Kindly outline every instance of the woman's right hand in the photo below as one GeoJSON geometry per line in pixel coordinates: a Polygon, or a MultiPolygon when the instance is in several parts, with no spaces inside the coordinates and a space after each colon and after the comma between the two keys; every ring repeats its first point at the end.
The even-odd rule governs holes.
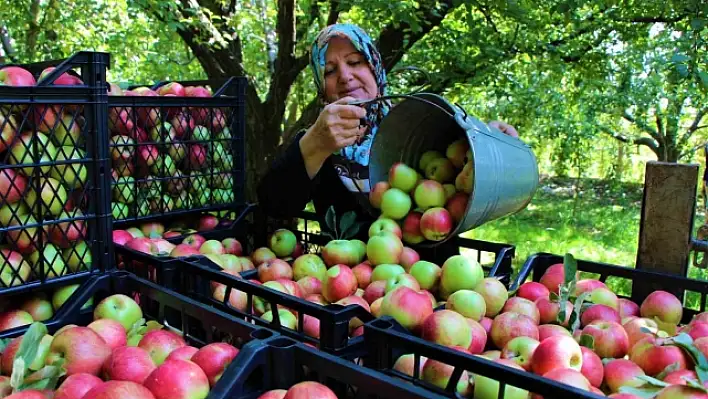
{"type": "Polygon", "coordinates": [[[330,154],[340,149],[353,144],[361,137],[366,130],[366,126],[360,126],[360,120],[366,116],[366,111],[363,107],[355,105],[348,105],[349,102],[357,100],[352,97],[344,97],[324,107],[316,121],[308,131],[305,136],[311,136],[307,139],[315,143],[320,151],[327,154],[330,154]]]}
{"type": "Polygon", "coordinates": [[[366,111],[363,107],[347,104],[357,99],[350,97],[344,97],[324,107],[316,121],[307,131],[300,140],[300,148],[308,175],[312,179],[318,172],[326,159],[335,151],[353,144],[363,135],[367,128],[366,126],[360,126],[360,119],[366,117],[366,111]]]}

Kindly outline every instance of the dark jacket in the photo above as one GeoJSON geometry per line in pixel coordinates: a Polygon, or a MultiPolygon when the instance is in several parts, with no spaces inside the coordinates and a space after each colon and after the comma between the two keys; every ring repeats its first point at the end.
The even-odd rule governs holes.
{"type": "MultiPolygon", "coordinates": [[[[327,159],[315,177],[310,179],[306,170],[299,143],[305,131],[299,132],[281,156],[276,159],[258,185],[257,192],[260,208],[266,215],[276,218],[290,218],[295,217],[302,212],[309,201],[313,201],[316,213],[323,218],[330,206],[334,206],[337,218],[349,211],[355,211],[357,215],[357,221],[365,223],[360,230],[357,238],[367,242],[369,225],[379,216],[369,214],[356,198],[359,194],[351,192],[345,187],[334,168],[331,158],[327,159]]],[[[442,263],[448,257],[455,254],[459,254],[459,248],[454,243],[455,239],[451,240],[432,249],[413,247],[420,253],[421,258],[442,263]]]]}

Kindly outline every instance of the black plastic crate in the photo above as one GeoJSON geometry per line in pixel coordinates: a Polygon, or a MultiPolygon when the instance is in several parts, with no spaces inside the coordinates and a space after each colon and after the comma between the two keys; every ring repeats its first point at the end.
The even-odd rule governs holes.
{"type": "Polygon", "coordinates": [[[0,251],[0,294],[24,292],[43,288],[49,284],[62,284],[80,280],[82,276],[103,270],[110,257],[110,244],[105,238],[110,235],[109,176],[106,123],[107,95],[106,71],[109,65],[109,54],[97,52],[79,52],[66,59],[33,64],[0,66],[1,71],[11,70],[14,77],[25,77],[9,85],[0,85],[0,246],[6,248],[0,251]]]}
{"type": "Polygon", "coordinates": [[[108,99],[109,152],[112,162],[112,211],[115,225],[120,226],[137,221],[166,218],[198,212],[231,209],[235,205],[244,203],[245,167],[245,89],[248,81],[242,77],[233,77],[225,80],[164,82],[151,86],[136,86],[120,95],[111,95],[108,99]],[[164,88],[178,94],[173,96],[157,94],[164,88]],[[185,89],[194,94],[182,95],[185,89]]]}
{"type": "MultiPolygon", "coordinates": [[[[706,310],[706,298],[708,294],[708,282],[689,278],[682,276],[649,271],[603,263],[577,259],[577,269],[581,278],[588,278],[597,279],[607,284],[617,284],[625,291],[630,291],[629,296],[616,293],[618,297],[630,299],[640,306],[645,298],[639,291],[631,289],[636,284],[647,287],[651,287],[655,290],[661,289],[674,294],[684,303],[684,310],[682,316],[682,323],[688,323],[694,315],[706,310]]],[[[563,256],[547,253],[537,253],[529,256],[517,275],[511,288],[515,290],[530,278],[534,281],[538,281],[549,267],[555,264],[563,264],[563,256]]]]}
{"type": "MultiPolygon", "coordinates": [[[[135,298],[142,308],[144,318],[148,321],[157,321],[166,328],[180,333],[188,344],[198,348],[212,342],[227,342],[248,354],[250,345],[257,345],[258,340],[264,340],[279,336],[275,332],[246,322],[199,303],[187,297],[168,290],[155,284],[123,271],[110,271],[104,274],[94,276],[68,299],[67,303],[52,321],[45,323],[49,334],[53,334],[62,327],[69,324],[85,326],[93,320],[93,307],[106,297],[116,294],[123,294],[135,298]],[[93,303],[89,306],[84,306],[89,299],[93,303]]],[[[226,369],[220,379],[210,390],[209,399],[226,399],[240,393],[237,377],[241,371],[238,365],[239,354],[226,369]]],[[[28,327],[22,327],[0,333],[0,338],[13,338],[24,334],[28,327]]]]}
{"type": "Polygon", "coordinates": [[[305,381],[315,381],[328,387],[340,398],[394,398],[398,399],[429,398],[444,398],[426,390],[366,368],[360,367],[341,359],[314,349],[285,337],[276,337],[245,348],[237,361],[239,372],[235,377],[238,394],[232,399],[255,399],[267,391],[277,389],[286,390],[296,384],[305,381]]]}
{"type": "MultiPolygon", "coordinates": [[[[452,398],[469,397],[456,393],[458,383],[465,372],[486,377],[489,382],[498,384],[498,396],[491,396],[500,399],[508,398],[505,394],[510,387],[514,387],[542,395],[546,398],[570,398],[597,399],[604,397],[584,390],[551,380],[523,370],[502,365],[480,356],[466,354],[455,349],[432,343],[411,335],[391,317],[384,317],[364,324],[364,344],[367,355],[364,362],[366,366],[387,375],[399,378],[430,391],[430,395],[437,394],[452,398]],[[445,388],[434,386],[421,378],[420,371],[423,365],[421,356],[454,368],[450,375],[449,382],[445,388]],[[410,354],[414,357],[413,375],[408,375],[393,368],[400,356],[410,354]]],[[[473,391],[474,385],[470,384],[469,390],[473,391]]]]}

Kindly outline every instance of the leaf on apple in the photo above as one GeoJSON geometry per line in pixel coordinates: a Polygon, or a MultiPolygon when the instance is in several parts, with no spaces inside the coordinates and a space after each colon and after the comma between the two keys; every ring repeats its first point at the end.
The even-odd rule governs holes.
{"type": "Polygon", "coordinates": [[[695,389],[699,390],[704,393],[708,393],[708,388],[707,388],[696,380],[683,376],[685,377],[681,377],[686,381],[686,385],[687,385],[692,388],[695,389]]]}
{"type": "Polygon", "coordinates": [[[14,389],[18,389],[24,380],[26,371],[35,358],[41,341],[48,331],[46,325],[40,322],[34,322],[23,335],[13,363],[13,367],[11,375],[11,385],[14,389]]]}
{"type": "Polygon", "coordinates": [[[45,366],[41,369],[27,377],[17,391],[32,389],[43,390],[55,390],[57,386],[59,379],[66,374],[66,370],[64,366],[65,359],[59,359],[52,364],[45,366]]]}
{"type": "Polygon", "coordinates": [[[579,341],[579,345],[587,348],[591,350],[594,350],[594,338],[592,335],[586,334],[582,334],[579,341]]]}
{"type": "Polygon", "coordinates": [[[654,398],[657,394],[657,393],[663,389],[662,387],[649,386],[649,387],[636,388],[627,386],[623,386],[619,388],[619,393],[625,393],[637,396],[638,397],[648,399],[654,398]]]}
{"type": "MultiPolygon", "coordinates": [[[[570,300],[575,291],[576,280],[575,275],[577,271],[577,262],[571,253],[567,253],[564,257],[564,284],[560,286],[560,296],[559,298],[560,310],[557,317],[558,324],[562,324],[566,318],[566,309],[565,302],[570,300]]],[[[573,319],[572,313],[569,319],[573,319]]],[[[570,320],[572,325],[574,320],[570,320]]],[[[579,318],[577,314],[575,318],[579,318]]]]}
{"type": "Polygon", "coordinates": [[[686,333],[681,333],[676,336],[668,339],[666,344],[678,346],[683,349],[693,359],[695,366],[695,371],[701,384],[708,382],[708,362],[703,354],[693,343],[692,337],[686,333]]]}
{"type": "Polygon", "coordinates": [[[339,222],[339,231],[343,233],[347,231],[351,226],[355,224],[356,218],[356,214],[354,211],[350,211],[343,214],[339,222]]]}
{"type": "Polygon", "coordinates": [[[337,235],[336,214],[333,206],[330,206],[327,211],[325,216],[325,220],[326,224],[330,231],[334,232],[335,235],[337,235]]]}
{"type": "Polygon", "coordinates": [[[675,362],[667,366],[663,371],[656,375],[656,378],[663,381],[668,374],[681,368],[681,366],[679,362],[675,362]]]}

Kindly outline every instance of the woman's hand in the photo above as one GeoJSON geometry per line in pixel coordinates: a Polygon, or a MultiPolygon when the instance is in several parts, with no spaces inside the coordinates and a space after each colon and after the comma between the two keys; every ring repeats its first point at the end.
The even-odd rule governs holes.
{"type": "Polygon", "coordinates": [[[518,138],[520,136],[519,135],[516,129],[511,125],[507,123],[499,121],[492,121],[487,124],[490,126],[498,129],[504,133],[510,136],[518,138]]]}
{"type": "Polygon", "coordinates": [[[366,126],[360,126],[360,119],[366,117],[366,111],[363,107],[346,104],[356,99],[352,97],[344,97],[324,107],[316,121],[307,131],[300,140],[300,147],[308,174],[312,178],[316,175],[327,157],[335,151],[353,144],[366,132],[366,126]]]}

